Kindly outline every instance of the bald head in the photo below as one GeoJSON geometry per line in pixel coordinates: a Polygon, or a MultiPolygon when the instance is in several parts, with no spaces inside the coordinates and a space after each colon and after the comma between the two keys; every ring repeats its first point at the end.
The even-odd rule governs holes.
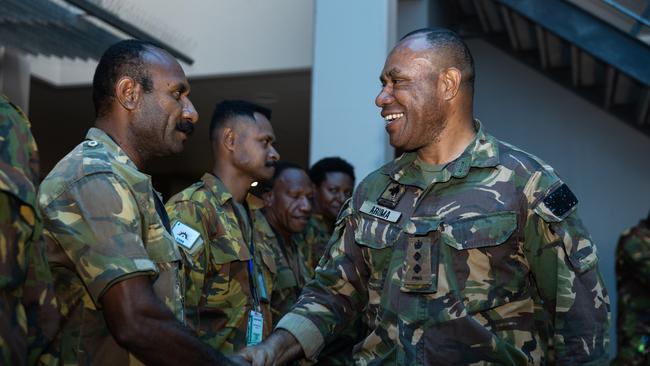
{"type": "Polygon", "coordinates": [[[467,46],[460,36],[454,32],[443,28],[424,28],[410,32],[403,37],[394,48],[407,47],[415,51],[422,51],[429,55],[429,61],[438,68],[436,71],[452,67],[458,69],[461,73],[462,77],[461,82],[461,87],[467,87],[473,90],[475,75],[473,58],[467,46]]]}

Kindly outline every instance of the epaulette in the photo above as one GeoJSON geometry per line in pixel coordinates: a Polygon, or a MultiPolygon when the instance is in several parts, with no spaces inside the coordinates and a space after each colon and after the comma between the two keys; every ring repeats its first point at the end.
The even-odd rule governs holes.
{"type": "Polygon", "coordinates": [[[101,142],[94,140],[87,140],[83,142],[81,147],[82,151],[82,157],[83,175],[88,175],[103,172],[112,172],[113,170],[110,160],[110,155],[101,142]]]}

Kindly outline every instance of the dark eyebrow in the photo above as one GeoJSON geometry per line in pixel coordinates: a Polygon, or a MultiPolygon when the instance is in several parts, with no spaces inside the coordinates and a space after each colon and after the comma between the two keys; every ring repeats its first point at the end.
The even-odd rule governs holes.
{"type": "Polygon", "coordinates": [[[175,91],[179,91],[181,93],[189,92],[189,86],[188,84],[183,82],[178,82],[180,83],[175,84],[172,89],[175,91]]]}

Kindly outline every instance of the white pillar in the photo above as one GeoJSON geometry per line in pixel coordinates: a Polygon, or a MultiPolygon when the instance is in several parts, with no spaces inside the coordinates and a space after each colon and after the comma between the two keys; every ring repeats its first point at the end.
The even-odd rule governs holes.
{"type": "Polygon", "coordinates": [[[348,161],[354,166],[358,181],[393,157],[393,150],[389,145],[380,111],[374,104],[374,100],[380,89],[379,78],[387,53],[395,43],[397,0],[315,0],[314,59],[312,73],[312,91],[310,145],[310,165],[326,156],[339,156],[348,161]]]}
{"type": "Polygon", "coordinates": [[[17,51],[7,48],[0,47],[0,93],[5,94],[13,103],[17,105],[27,114],[29,105],[30,75],[30,65],[25,56],[17,51]]]}

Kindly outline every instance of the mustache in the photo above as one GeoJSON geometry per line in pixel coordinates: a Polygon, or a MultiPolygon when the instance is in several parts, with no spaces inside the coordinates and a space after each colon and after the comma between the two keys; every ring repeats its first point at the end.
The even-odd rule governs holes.
{"type": "Polygon", "coordinates": [[[265,164],[266,167],[275,167],[276,165],[276,161],[266,161],[265,164]]]}
{"type": "Polygon", "coordinates": [[[186,121],[180,121],[176,123],[175,129],[188,135],[191,135],[194,131],[195,128],[193,123],[186,121]]]}

